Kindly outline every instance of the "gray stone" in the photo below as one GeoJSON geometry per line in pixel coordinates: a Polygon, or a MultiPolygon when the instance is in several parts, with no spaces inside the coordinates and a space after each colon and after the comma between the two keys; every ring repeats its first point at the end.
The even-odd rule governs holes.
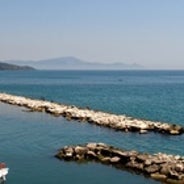
{"type": "Polygon", "coordinates": [[[150,174],[153,173],[158,172],[160,168],[158,165],[154,164],[152,165],[151,165],[145,168],[145,171],[150,174]]]}
{"type": "Polygon", "coordinates": [[[116,163],[120,161],[120,158],[116,156],[114,158],[113,156],[110,160],[110,162],[115,163],[116,163]]]}
{"type": "Polygon", "coordinates": [[[167,176],[163,174],[161,174],[157,172],[158,173],[152,173],[151,176],[153,179],[158,180],[164,180],[162,181],[166,180],[167,176]]]}
{"type": "Polygon", "coordinates": [[[130,153],[126,151],[114,150],[113,148],[112,153],[112,154],[116,155],[116,156],[128,158],[130,157],[129,154],[130,153]]]}
{"type": "Polygon", "coordinates": [[[168,132],[172,135],[179,135],[181,133],[177,130],[171,130],[168,132]]]}
{"type": "Polygon", "coordinates": [[[144,165],[147,166],[151,165],[152,164],[152,160],[151,159],[147,159],[146,161],[145,159],[144,165]]]}
{"type": "Polygon", "coordinates": [[[95,150],[97,146],[97,143],[89,143],[85,146],[88,148],[92,150],[95,150]]]}
{"type": "Polygon", "coordinates": [[[177,165],[176,163],[175,170],[178,172],[183,172],[184,170],[184,165],[180,163],[178,163],[177,165]]]}
{"type": "Polygon", "coordinates": [[[98,156],[92,151],[87,151],[87,153],[88,157],[92,158],[96,158],[98,156]]]}
{"type": "Polygon", "coordinates": [[[111,158],[109,157],[103,157],[98,160],[101,160],[102,162],[106,162],[107,163],[111,161],[111,158]]]}
{"type": "Polygon", "coordinates": [[[177,171],[170,169],[169,172],[169,176],[173,179],[179,179],[179,173],[177,171]]]}
{"type": "Polygon", "coordinates": [[[166,178],[166,183],[169,184],[184,184],[184,180],[179,181],[179,180],[168,178],[167,180],[166,178]]]}
{"type": "Polygon", "coordinates": [[[77,154],[81,155],[86,153],[88,150],[86,147],[76,146],[74,149],[76,154],[77,154]]]}
{"type": "Polygon", "coordinates": [[[149,157],[149,155],[147,154],[138,154],[136,158],[137,161],[141,162],[145,162],[149,157]]]}
{"type": "Polygon", "coordinates": [[[167,164],[162,164],[161,166],[160,173],[165,175],[168,176],[170,171],[170,166],[167,164]]]}

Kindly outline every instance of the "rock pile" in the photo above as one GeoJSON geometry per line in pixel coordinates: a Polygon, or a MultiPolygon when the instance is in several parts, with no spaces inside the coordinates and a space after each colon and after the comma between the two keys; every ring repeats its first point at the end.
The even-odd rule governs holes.
{"type": "Polygon", "coordinates": [[[49,113],[56,116],[62,116],[68,119],[69,120],[77,120],[82,122],[86,122],[94,124],[101,126],[108,127],[113,129],[127,132],[130,131],[138,132],[142,134],[143,133],[147,133],[148,131],[152,131],[156,132],[169,134],[174,135],[178,135],[184,133],[184,129],[183,127],[178,125],[144,120],[137,119],[123,115],[117,115],[103,112],[99,111],[91,110],[88,108],[79,108],[75,106],[67,105],[60,104],[42,100],[36,100],[28,98],[2,93],[0,93],[0,101],[6,103],[25,107],[31,110],[32,111],[39,111],[49,113]]]}
{"type": "Polygon", "coordinates": [[[134,171],[137,173],[141,173],[152,178],[156,180],[163,181],[164,183],[168,183],[183,184],[184,182],[184,157],[164,154],[162,153],[151,155],[144,153],[140,153],[136,151],[129,151],[120,149],[107,145],[103,143],[89,143],[85,145],[71,146],[66,146],[60,150],[55,156],[60,159],[68,161],[77,161],[81,162],[86,161],[94,161],[99,162],[103,164],[111,165],[119,169],[134,171]]]}

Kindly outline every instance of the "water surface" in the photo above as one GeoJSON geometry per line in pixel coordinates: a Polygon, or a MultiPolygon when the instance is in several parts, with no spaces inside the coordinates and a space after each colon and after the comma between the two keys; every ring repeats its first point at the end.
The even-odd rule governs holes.
{"type": "MultiPolygon", "coordinates": [[[[103,184],[118,183],[134,183],[138,184],[155,183],[159,183],[141,176],[133,174],[110,167],[94,163],[83,164],[79,165],[73,162],[69,163],[63,162],[58,160],[53,157],[60,147],[70,144],[77,144],[89,142],[104,142],[121,148],[132,149],[150,153],[163,152],[183,155],[184,136],[171,136],[152,133],[141,135],[137,133],[124,133],[84,123],[80,123],[73,121],[68,122],[61,117],[57,118],[44,113],[29,113],[23,108],[0,103],[0,139],[1,143],[0,150],[0,159],[6,162],[10,168],[7,183],[9,184],[13,183],[26,184],[24,183],[45,184],[66,183],[71,184],[75,181],[77,183],[103,184]]],[[[183,112],[184,106],[184,71],[90,71],[86,72],[76,71],[32,71],[10,72],[4,71],[0,73],[0,92],[6,92],[14,94],[37,98],[43,98],[68,104],[72,104],[84,107],[88,106],[92,108],[119,114],[126,114],[135,117],[183,124],[184,120],[183,112]]]]}

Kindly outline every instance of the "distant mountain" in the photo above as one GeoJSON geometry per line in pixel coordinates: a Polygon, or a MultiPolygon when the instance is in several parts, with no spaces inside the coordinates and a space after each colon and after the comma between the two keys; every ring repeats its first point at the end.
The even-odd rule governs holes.
{"type": "Polygon", "coordinates": [[[30,64],[28,65],[37,69],[50,70],[115,70],[134,69],[143,69],[143,66],[140,65],[135,63],[133,64],[128,64],[120,63],[120,62],[108,64],[102,63],[95,63],[84,61],[74,57],[62,57],[58,58],[55,58],[43,60],[33,61],[20,61],[16,60],[6,61],[13,64],[17,64],[21,66],[28,64],[30,64]]]}
{"type": "Polygon", "coordinates": [[[1,62],[0,63],[0,70],[34,70],[34,68],[27,66],[20,66],[12,64],[1,62]]]}

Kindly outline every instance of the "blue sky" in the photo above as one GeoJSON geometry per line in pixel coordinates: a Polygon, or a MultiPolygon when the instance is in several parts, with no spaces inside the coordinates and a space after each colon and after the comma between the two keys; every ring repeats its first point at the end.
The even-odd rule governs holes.
{"type": "Polygon", "coordinates": [[[70,56],[74,56],[92,62],[105,62],[109,63],[113,62],[138,63],[146,67],[155,69],[159,68],[164,69],[184,69],[184,1],[182,0],[0,0],[0,60],[17,59],[35,60],[55,57],[70,56]]]}

